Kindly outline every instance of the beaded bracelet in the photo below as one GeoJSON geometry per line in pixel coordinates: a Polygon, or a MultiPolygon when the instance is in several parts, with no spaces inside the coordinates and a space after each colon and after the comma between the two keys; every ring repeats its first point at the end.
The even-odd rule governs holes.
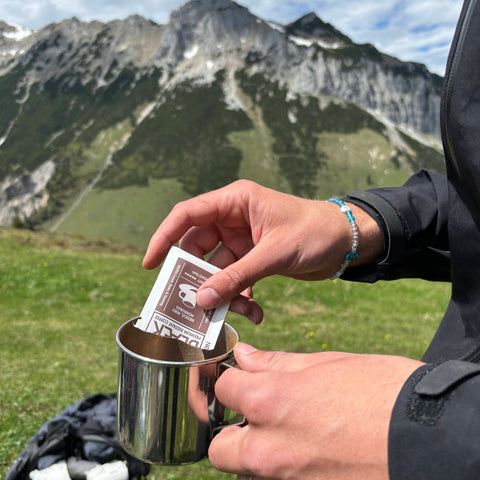
{"type": "Polygon", "coordinates": [[[342,212],[345,213],[350,224],[352,230],[353,238],[351,251],[346,254],[344,258],[344,261],[339,270],[329,279],[334,280],[340,277],[345,271],[349,265],[351,261],[352,261],[358,258],[359,254],[357,250],[358,246],[358,228],[352,212],[350,208],[342,200],[335,198],[331,198],[326,201],[337,204],[342,212]]]}

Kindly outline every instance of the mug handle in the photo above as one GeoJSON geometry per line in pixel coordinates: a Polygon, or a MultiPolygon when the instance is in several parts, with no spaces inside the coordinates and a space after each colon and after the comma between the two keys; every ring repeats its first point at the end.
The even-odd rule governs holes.
{"type": "MultiPolygon", "coordinates": [[[[224,417],[225,408],[218,400],[215,394],[214,385],[208,393],[208,412],[211,434],[211,438],[212,438],[221,431],[224,427],[234,425],[242,427],[248,424],[247,420],[244,416],[237,414],[230,420],[225,420],[224,417]]],[[[217,379],[225,371],[230,368],[240,368],[237,363],[233,355],[232,354],[229,358],[217,365],[217,379]]]]}

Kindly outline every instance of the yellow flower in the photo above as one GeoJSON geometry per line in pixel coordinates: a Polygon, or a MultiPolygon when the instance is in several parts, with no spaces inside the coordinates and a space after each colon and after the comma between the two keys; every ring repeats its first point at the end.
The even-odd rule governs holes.
{"type": "Polygon", "coordinates": [[[312,330],[309,334],[310,338],[314,338],[315,336],[315,332],[313,331],[312,330]]]}

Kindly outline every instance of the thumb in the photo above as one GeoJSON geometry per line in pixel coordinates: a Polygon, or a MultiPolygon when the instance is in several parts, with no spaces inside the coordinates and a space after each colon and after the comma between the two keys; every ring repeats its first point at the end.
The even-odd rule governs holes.
{"type": "Polygon", "coordinates": [[[231,300],[248,288],[252,286],[259,280],[280,270],[278,265],[274,264],[278,262],[278,256],[265,251],[266,245],[264,246],[259,244],[242,257],[235,262],[227,266],[207,279],[201,286],[197,292],[197,303],[206,310],[215,308],[231,300]],[[270,260],[272,257],[275,261],[270,260]]]}
{"type": "Polygon", "coordinates": [[[253,346],[240,342],[235,345],[234,352],[235,358],[238,364],[241,369],[252,373],[272,371],[288,371],[293,372],[309,366],[312,359],[306,354],[300,354],[288,353],[280,351],[264,351],[255,349],[253,346]]]}

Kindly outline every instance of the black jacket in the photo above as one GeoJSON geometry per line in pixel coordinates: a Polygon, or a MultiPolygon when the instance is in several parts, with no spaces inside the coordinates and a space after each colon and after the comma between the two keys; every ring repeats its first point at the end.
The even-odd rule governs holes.
{"type": "Polygon", "coordinates": [[[391,480],[459,480],[480,478],[480,201],[480,0],[465,0],[450,52],[445,76],[441,111],[442,135],[447,171],[446,177],[423,170],[412,177],[404,186],[351,193],[348,198],[376,216],[384,232],[387,248],[385,258],[377,264],[349,269],[342,278],[360,281],[413,277],[452,282],[451,299],[441,324],[423,359],[428,364],[415,372],[404,386],[397,400],[391,420],[389,442],[389,468],[391,480]]]}

